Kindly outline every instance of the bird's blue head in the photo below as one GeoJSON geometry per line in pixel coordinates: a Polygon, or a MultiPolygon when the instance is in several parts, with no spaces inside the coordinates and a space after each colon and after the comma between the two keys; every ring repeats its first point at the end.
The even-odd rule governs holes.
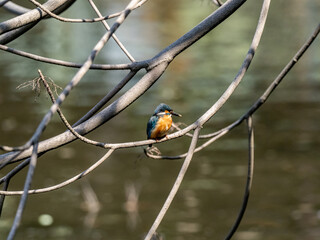
{"type": "Polygon", "coordinates": [[[155,110],[154,115],[158,115],[162,113],[166,113],[167,112],[173,115],[175,115],[181,117],[182,115],[173,111],[169,106],[163,103],[162,103],[160,104],[159,104],[155,110]]]}

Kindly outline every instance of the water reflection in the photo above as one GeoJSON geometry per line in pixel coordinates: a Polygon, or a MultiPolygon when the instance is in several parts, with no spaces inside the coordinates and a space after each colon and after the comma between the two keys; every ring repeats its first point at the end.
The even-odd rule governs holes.
{"type": "MultiPolygon", "coordinates": [[[[320,100],[319,39],[311,51],[307,53],[267,103],[254,117],[256,137],[256,166],[252,192],[248,209],[235,239],[318,239],[320,235],[319,222],[319,143],[320,100]]],[[[155,161],[144,158],[142,149],[119,151],[86,179],[58,191],[40,195],[30,196],[17,239],[140,239],[147,231],[166,198],[180,168],[182,161],[155,161]],[[99,204],[89,207],[94,201],[84,195],[87,180],[99,204]],[[53,217],[53,223],[46,227],[37,221],[43,214],[53,217]]],[[[256,23],[260,1],[253,1],[245,4],[238,13],[176,59],[163,76],[152,88],[126,111],[88,136],[96,140],[117,142],[145,139],[145,129],[148,118],[156,105],[163,100],[183,115],[183,123],[190,124],[216,100],[232,80],[249,46],[256,23]]],[[[236,217],[242,198],[246,173],[247,149],[246,128],[242,125],[211,147],[196,155],[180,190],[158,231],[167,239],[223,239],[236,217]]],[[[255,59],[244,81],[235,94],[207,126],[202,133],[211,132],[225,126],[240,116],[264,90],[311,32],[317,21],[320,7],[316,1],[295,1],[273,1],[263,39],[255,59]]],[[[37,77],[37,68],[63,87],[77,70],[39,63],[1,52],[0,125],[1,130],[0,141],[10,145],[20,145],[28,139],[50,104],[44,93],[38,98],[27,89],[17,91],[16,86],[37,77]]],[[[151,57],[199,22],[214,9],[207,1],[169,1],[166,8],[164,2],[151,1],[132,15],[132,20],[119,29],[119,37],[138,60],[151,57]]],[[[82,62],[102,34],[103,26],[92,27],[49,21],[9,45],[41,55],[78,62],[82,62]]],[[[50,186],[82,171],[104,154],[104,150],[100,150],[75,142],[41,158],[36,173],[33,187],[50,186]]],[[[119,72],[90,71],[62,107],[70,122],[74,122],[113,87],[122,76],[119,72]]],[[[18,202],[18,198],[8,198],[0,225],[0,235],[8,234],[18,202]]],[[[97,62],[109,63],[128,62],[125,56],[111,42],[98,57],[97,62]]],[[[165,155],[185,153],[190,139],[186,138],[181,140],[157,145],[165,155]]],[[[65,130],[57,117],[44,133],[44,139],[65,130]]],[[[71,17],[92,14],[83,1],[77,1],[76,8],[70,11],[71,17]]],[[[107,3],[103,1],[99,5],[104,12],[114,11],[122,2],[107,3]]],[[[12,182],[12,189],[21,189],[24,179],[23,174],[17,182],[12,182]]],[[[7,16],[1,9],[0,20],[7,16]]]]}

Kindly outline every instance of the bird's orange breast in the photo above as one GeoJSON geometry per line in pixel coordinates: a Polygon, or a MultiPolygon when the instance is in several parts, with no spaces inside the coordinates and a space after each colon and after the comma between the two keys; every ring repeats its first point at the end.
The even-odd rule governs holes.
{"type": "Polygon", "coordinates": [[[172,119],[170,115],[165,115],[161,117],[160,117],[158,121],[154,130],[152,131],[151,136],[150,138],[153,139],[160,138],[164,137],[171,127],[172,123],[172,119]]]}

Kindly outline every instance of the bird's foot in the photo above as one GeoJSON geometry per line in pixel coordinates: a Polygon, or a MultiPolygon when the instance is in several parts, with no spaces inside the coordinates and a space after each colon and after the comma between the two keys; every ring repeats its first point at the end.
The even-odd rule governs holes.
{"type": "Polygon", "coordinates": [[[146,151],[147,154],[156,155],[161,155],[161,154],[160,150],[156,147],[155,146],[151,146],[147,148],[146,151]]]}

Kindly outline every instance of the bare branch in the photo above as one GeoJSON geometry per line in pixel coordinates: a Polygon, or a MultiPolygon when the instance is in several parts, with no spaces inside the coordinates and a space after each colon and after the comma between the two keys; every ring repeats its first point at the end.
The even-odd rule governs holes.
{"type": "MultiPolygon", "coordinates": [[[[264,28],[269,8],[270,0],[266,0],[268,1],[264,1],[261,11],[259,20],[250,48],[244,61],[237,75],[233,81],[229,86],[227,89],[214,105],[204,114],[198,120],[200,123],[202,125],[210,119],[223,105],[231,95],[239,84],[244,76],[244,75],[249,67],[260,41],[264,28]]],[[[218,10],[223,8],[226,4],[226,2],[223,6],[218,9],[218,10]]]]}
{"type": "MultiPolygon", "coordinates": [[[[24,14],[21,15],[14,18],[1,23],[0,24],[0,34],[2,34],[15,29],[19,28],[28,24],[36,22],[40,20],[48,14],[46,13],[39,8],[28,11],[24,14]]],[[[47,2],[42,5],[48,9],[48,10],[53,11],[61,7],[66,4],[69,4],[74,2],[74,0],[48,0],[47,2]]]]}
{"type": "MultiPolygon", "coordinates": [[[[11,1],[3,6],[6,8],[10,3],[10,7],[7,8],[10,11],[18,11],[14,13],[20,15],[19,17],[9,20],[0,24],[0,30],[5,27],[6,31],[2,35],[0,32],[0,44],[6,44],[12,41],[20,36],[32,28],[42,19],[41,16],[43,16],[47,13],[42,14],[40,9],[35,11],[31,10],[26,12],[18,5],[12,6],[11,1]],[[17,27],[16,24],[22,24],[17,27]]],[[[61,0],[50,0],[52,1],[47,1],[44,5],[48,3],[53,6],[51,3],[57,3],[57,5],[54,5],[54,11],[57,14],[61,13],[70,7],[76,0],[65,0],[62,3],[61,0]]]]}
{"type": "MultiPolygon", "coordinates": [[[[60,60],[44,57],[34,54],[19,50],[5,46],[0,44],[0,50],[6,51],[17,55],[32,59],[38,61],[52,64],[64,66],[65,67],[80,68],[84,65],[82,64],[76,63],[60,60]]],[[[130,63],[126,64],[92,64],[89,69],[106,70],[127,70],[125,69],[137,71],[142,68],[147,68],[149,64],[149,63],[148,59],[147,61],[143,61],[130,63]]]]}
{"type": "MultiPolygon", "coordinates": [[[[0,216],[1,218],[4,201],[6,196],[4,195],[0,195],[0,216]]],[[[2,191],[7,191],[9,184],[10,180],[8,180],[4,182],[2,189],[2,191]]]]}
{"type": "Polygon", "coordinates": [[[8,2],[10,1],[8,0],[1,0],[0,3],[0,7],[1,7],[8,2]]]}
{"type": "Polygon", "coordinates": [[[219,7],[220,7],[224,4],[220,1],[222,0],[212,0],[213,3],[219,7]]]}
{"type": "Polygon", "coordinates": [[[201,128],[200,126],[195,129],[188,153],[181,168],[176,180],[164,204],[162,208],[145,238],[145,240],[150,240],[153,235],[157,229],[167,211],[171,204],[178,190],[179,189],[183,179],[192,159],[193,155],[198,139],[199,133],[201,128]]]}
{"type": "Polygon", "coordinates": [[[8,11],[14,14],[19,15],[23,14],[29,11],[30,11],[30,9],[23,7],[8,0],[2,0],[0,3],[0,7],[2,7],[2,6],[8,11]]]}
{"type": "MultiPolygon", "coordinates": [[[[101,16],[98,18],[85,19],[85,18],[80,19],[76,19],[68,18],[61,17],[55,14],[42,4],[34,0],[28,0],[31,2],[49,15],[53,18],[63,22],[76,23],[89,23],[100,22],[109,19],[119,16],[124,12],[122,11],[118,13],[112,14],[105,16],[101,16]]],[[[148,0],[144,0],[146,1],[140,1],[141,4],[138,5],[138,4],[133,8],[131,9],[133,10],[139,7],[148,0]]]]}
{"type": "MultiPolygon", "coordinates": [[[[28,190],[28,194],[35,194],[48,192],[59,189],[68,185],[82,178],[91,172],[104,162],[115,150],[116,149],[109,149],[108,152],[95,163],[85,170],[73,177],[65,181],[60,183],[53,186],[48,187],[39,189],[28,190]]],[[[15,195],[20,195],[24,194],[24,191],[0,191],[0,195],[12,196],[15,195]]]]}
{"type": "MultiPolygon", "coordinates": [[[[75,131],[72,127],[67,120],[59,107],[57,108],[57,112],[60,117],[60,118],[68,130],[76,137],[82,141],[88,144],[90,144],[96,146],[103,147],[104,145],[103,143],[95,141],[92,140],[82,136],[75,131]]],[[[49,95],[52,102],[53,103],[55,103],[55,98],[52,92],[50,87],[44,77],[40,69],[38,72],[43,83],[49,95]]]]}
{"type": "Polygon", "coordinates": [[[37,152],[38,142],[34,142],[33,149],[29,166],[29,168],[25,182],[23,193],[21,197],[19,205],[10,231],[7,240],[12,240],[14,237],[21,220],[23,211],[25,207],[28,195],[28,191],[30,187],[35,169],[37,162],[37,152]]]}
{"type": "MultiPolygon", "coordinates": [[[[112,37],[118,45],[120,48],[126,55],[130,60],[131,62],[135,62],[135,59],[133,57],[124,46],[120,41],[114,33],[112,36],[112,37]]],[[[90,4],[99,17],[102,17],[102,15],[99,10],[96,6],[92,0],[88,0],[90,4]]],[[[102,22],[105,27],[109,32],[110,28],[106,21],[104,19],[102,22]]]]}
{"type": "MultiPolygon", "coordinates": [[[[11,158],[7,159],[7,160],[2,162],[0,166],[0,170],[2,169],[11,162],[15,160],[22,152],[23,151],[17,151],[15,152],[13,153],[15,154],[12,154],[11,158]]],[[[0,146],[0,147],[5,149],[9,147],[6,146],[0,146]]],[[[0,184],[2,183],[0,180],[0,184]]],[[[11,148],[10,146],[9,148],[11,148]]]]}
{"type": "Polygon", "coordinates": [[[248,116],[253,114],[263,103],[265,103],[268,98],[275,89],[281,82],[283,79],[292,68],[299,60],[310,46],[319,34],[320,32],[320,24],[318,24],[316,28],[312,34],[298,51],[288,64],[287,64],[276,78],[264,93],[255,103],[249,110],[246,115],[248,116]]]}
{"type": "Polygon", "coordinates": [[[228,234],[225,239],[230,240],[236,231],[239,226],[245,212],[248,202],[251,189],[253,176],[254,168],[254,134],[253,129],[252,116],[248,116],[247,122],[248,132],[248,167],[247,180],[244,193],[242,205],[237,218],[229,233],[228,234]]]}

